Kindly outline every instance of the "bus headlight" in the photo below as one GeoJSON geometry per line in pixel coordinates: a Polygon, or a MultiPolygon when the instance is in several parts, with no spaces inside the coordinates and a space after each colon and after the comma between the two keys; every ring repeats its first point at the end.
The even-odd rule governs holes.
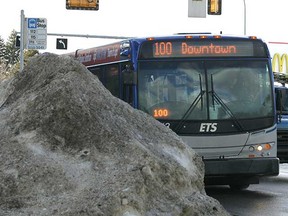
{"type": "Polygon", "coordinates": [[[257,151],[262,151],[263,149],[264,148],[260,145],[259,145],[256,147],[257,151]]]}
{"type": "Polygon", "coordinates": [[[259,144],[251,145],[249,147],[249,152],[250,152],[248,156],[251,157],[256,157],[258,155],[264,156],[268,156],[270,155],[270,151],[273,147],[276,144],[274,143],[261,143],[263,144],[259,144]]]}
{"type": "Polygon", "coordinates": [[[265,144],[261,144],[257,145],[256,149],[258,149],[256,150],[260,152],[263,151],[267,151],[271,149],[273,144],[271,143],[263,143],[265,144]]]}
{"type": "Polygon", "coordinates": [[[255,150],[254,146],[250,146],[249,149],[250,152],[254,152],[255,150]]]}

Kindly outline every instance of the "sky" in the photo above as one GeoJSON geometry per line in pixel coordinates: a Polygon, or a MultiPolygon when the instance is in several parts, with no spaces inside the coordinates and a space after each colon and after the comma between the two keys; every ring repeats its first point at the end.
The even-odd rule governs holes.
{"type": "MultiPolygon", "coordinates": [[[[26,18],[47,18],[47,32],[60,34],[100,35],[132,37],[165,35],[186,32],[209,32],[218,34],[222,31],[223,34],[235,35],[244,35],[244,1],[246,4],[246,35],[254,35],[261,38],[268,43],[272,56],[276,52],[281,54],[288,53],[288,45],[279,45],[271,44],[268,42],[288,42],[288,29],[286,23],[288,19],[287,11],[288,1],[286,0],[222,0],[222,15],[209,15],[205,18],[194,18],[188,17],[188,2],[193,0],[99,0],[99,11],[71,10],[66,10],[66,0],[12,0],[1,4],[0,11],[0,35],[6,42],[13,29],[20,33],[20,20],[21,10],[23,10],[26,18]]],[[[118,41],[114,39],[95,39],[83,37],[62,37],[68,39],[68,50],[56,50],[56,38],[61,38],[61,36],[47,36],[47,50],[38,50],[41,52],[51,52],[59,54],[85,48],[93,47],[118,41]]]]}

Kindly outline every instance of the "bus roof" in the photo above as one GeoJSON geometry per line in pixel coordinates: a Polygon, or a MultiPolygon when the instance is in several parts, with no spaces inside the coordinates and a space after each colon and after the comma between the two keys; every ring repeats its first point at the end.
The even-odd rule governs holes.
{"type": "Polygon", "coordinates": [[[88,67],[96,65],[122,61],[128,61],[131,56],[128,49],[132,44],[141,44],[147,41],[163,41],[176,40],[203,41],[215,40],[236,41],[248,41],[257,40],[262,42],[262,40],[254,36],[238,36],[217,34],[203,33],[182,33],[166,36],[144,37],[126,39],[118,42],[96,47],[80,50],[75,51],[75,57],[80,60],[81,63],[88,67]]]}
{"type": "Polygon", "coordinates": [[[168,35],[158,36],[146,37],[132,38],[127,40],[136,41],[143,41],[155,39],[156,40],[160,40],[179,39],[205,39],[203,38],[211,39],[215,38],[232,39],[248,39],[246,40],[256,39],[260,40],[262,39],[255,37],[257,36],[249,36],[231,35],[214,34],[208,33],[177,33],[177,34],[166,36],[168,35]]]}

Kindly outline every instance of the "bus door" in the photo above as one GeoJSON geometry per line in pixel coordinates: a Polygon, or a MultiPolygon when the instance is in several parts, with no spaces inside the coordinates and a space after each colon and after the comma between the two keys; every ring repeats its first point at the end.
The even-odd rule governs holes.
{"type": "Polygon", "coordinates": [[[137,95],[136,90],[137,78],[136,73],[133,69],[133,68],[130,64],[126,64],[121,66],[122,68],[123,91],[122,96],[123,94],[123,100],[128,103],[133,107],[136,108],[137,95]]]}

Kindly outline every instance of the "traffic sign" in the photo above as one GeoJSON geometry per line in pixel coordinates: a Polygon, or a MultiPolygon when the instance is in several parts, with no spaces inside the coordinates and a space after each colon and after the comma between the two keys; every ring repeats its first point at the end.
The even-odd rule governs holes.
{"type": "Polygon", "coordinates": [[[66,9],[81,10],[99,10],[99,0],[66,0],[66,9]]]}
{"type": "Polygon", "coordinates": [[[188,3],[188,17],[201,18],[206,18],[206,8],[207,0],[189,0],[188,3]]]}
{"type": "Polygon", "coordinates": [[[63,49],[67,50],[68,43],[68,39],[64,38],[57,38],[56,41],[56,49],[63,49]]]}
{"type": "Polygon", "coordinates": [[[26,27],[25,29],[26,33],[26,41],[27,39],[26,48],[29,49],[46,49],[47,45],[47,19],[45,18],[27,18],[25,19],[26,27]]]}

